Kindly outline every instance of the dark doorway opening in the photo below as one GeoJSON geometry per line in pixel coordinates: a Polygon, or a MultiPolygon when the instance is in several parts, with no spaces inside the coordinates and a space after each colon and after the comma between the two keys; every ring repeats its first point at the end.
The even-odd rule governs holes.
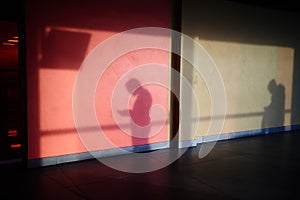
{"type": "Polygon", "coordinates": [[[21,109],[20,86],[20,79],[18,59],[18,43],[19,39],[18,34],[17,22],[9,21],[0,21],[0,163],[7,161],[19,159],[21,158],[22,137],[21,124],[21,109]]]}
{"type": "Polygon", "coordinates": [[[15,163],[25,163],[26,159],[27,144],[26,113],[27,102],[26,101],[26,76],[24,53],[19,52],[25,52],[23,36],[24,38],[24,22],[23,24],[24,16],[24,1],[11,1],[5,0],[0,3],[1,7],[5,10],[0,15],[0,165],[15,163]]]}

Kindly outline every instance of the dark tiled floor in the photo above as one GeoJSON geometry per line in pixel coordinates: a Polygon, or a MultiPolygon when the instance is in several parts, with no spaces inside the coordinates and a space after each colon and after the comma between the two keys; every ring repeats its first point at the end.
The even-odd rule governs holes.
{"type": "Polygon", "coordinates": [[[199,147],[191,148],[178,160],[169,166],[154,172],[139,174],[126,173],[109,168],[95,160],[86,161],[32,169],[23,169],[19,166],[1,166],[1,189],[0,199],[70,199],[74,200],[81,199],[186,199],[207,199],[211,200],[218,199],[300,199],[300,131],[281,133],[218,142],[211,153],[203,159],[198,158],[199,147]]]}

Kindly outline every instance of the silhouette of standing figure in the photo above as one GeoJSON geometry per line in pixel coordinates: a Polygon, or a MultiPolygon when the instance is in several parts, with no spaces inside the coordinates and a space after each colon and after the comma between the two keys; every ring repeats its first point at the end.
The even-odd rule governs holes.
{"type": "MultiPolygon", "coordinates": [[[[131,134],[132,144],[134,147],[133,151],[136,152],[139,150],[135,147],[136,145],[147,144],[148,142],[148,135],[150,130],[150,126],[147,126],[150,124],[151,120],[150,115],[149,117],[149,112],[152,105],[152,99],[151,95],[148,90],[141,86],[140,82],[136,79],[131,79],[126,83],[126,87],[129,93],[133,95],[135,99],[133,107],[129,111],[130,116],[128,117],[131,117],[131,122],[130,126],[131,130],[131,134]]],[[[122,111],[118,112],[122,115],[124,115],[129,112],[122,111]]]]}
{"type": "Polygon", "coordinates": [[[277,84],[275,80],[273,78],[269,83],[268,85],[268,89],[271,94],[271,100],[270,104],[266,107],[265,106],[265,111],[263,116],[262,127],[262,128],[281,127],[284,125],[284,116],[285,96],[285,87],[281,84],[277,84]]]}

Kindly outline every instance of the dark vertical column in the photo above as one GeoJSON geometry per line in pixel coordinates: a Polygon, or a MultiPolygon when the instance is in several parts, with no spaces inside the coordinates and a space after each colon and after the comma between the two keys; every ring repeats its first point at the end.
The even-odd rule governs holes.
{"type": "Polygon", "coordinates": [[[300,46],[298,43],[296,46],[295,44],[294,62],[293,77],[292,96],[291,118],[291,124],[294,125],[300,125],[300,91],[299,93],[300,89],[300,46]]]}
{"type": "MultiPolygon", "coordinates": [[[[179,125],[179,95],[176,97],[174,93],[171,93],[170,104],[170,139],[174,139],[177,133],[178,133],[179,125]]],[[[171,3],[171,29],[172,29],[176,31],[181,32],[182,10],[182,0],[172,0],[171,3]]],[[[180,73],[180,66],[181,56],[174,53],[172,53],[171,56],[171,67],[179,73],[180,73]]],[[[181,38],[177,38],[176,36],[172,35],[172,45],[171,43],[172,52],[180,52],[181,55],[181,38]]],[[[180,94],[180,78],[177,76],[172,76],[171,74],[171,87],[173,92],[174,90],[177,94],[180,94]]],[[[171,147],[177,147],[178,145],[178,136],[171,145],[171,147]]]]}
{"type": "Polygon", "coordinates": [[[19,71],[20,103],[20,131],[22,135],[21,142],[21,157],[23,158],[24,162],[23,162],[25,166],[27,166],[28,154],[28,145],[27,124],[27,87],[26,60],[26,52],[25,31],[25,0],[20,0],[19,2],[18,9],[19,13],[18,18],[18,34],[19,38],[18,55],[18,67],[19,71]]]}

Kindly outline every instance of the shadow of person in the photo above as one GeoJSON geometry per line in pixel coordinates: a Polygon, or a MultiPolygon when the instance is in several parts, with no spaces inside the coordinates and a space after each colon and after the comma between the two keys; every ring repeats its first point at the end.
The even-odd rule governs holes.
{"type": "Polygon", "coordinates": [[[262,129],[270,128],[275,127],[280,127],[282,128],[284,124],[284,120],[285,100],[285,87],[281,84],[277,84],[275,80],[273,78],[268,84],[268,90],[271,94],[271,101],[269,105],[264,108],[264,111],[262,123],[262,129]]]}
{"type": "Polygon", "coordinates": [[[134,99],[134,103],[132,107],[132,109],[127,110],[119,111],[120,114],[124,116],[129,114],[131,119],[130,121],[131,137],[133,149],[132,151],[135,152],[140,152],[138,145],[148,144],[149,133],[151,128],[150,124],[151,120],[150,115],[150,109],[152,105],[152,98],[150,92],[142,86],[140,82],[136,79],[131,79],[127,82],[126,83],[126,87],[128,91],[132,95],[134,99]]]}

